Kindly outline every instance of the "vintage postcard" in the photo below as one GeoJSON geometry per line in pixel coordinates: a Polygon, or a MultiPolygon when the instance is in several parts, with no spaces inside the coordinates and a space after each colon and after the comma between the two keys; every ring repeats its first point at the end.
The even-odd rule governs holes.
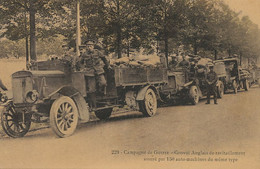
{"type": "Polygon", "coordinates": [[[260,50],[260,0],[81,0],[0,0],[0,139],[0,169],[10,168],[85,169],[260,169],[260,164],[260,50]]]}

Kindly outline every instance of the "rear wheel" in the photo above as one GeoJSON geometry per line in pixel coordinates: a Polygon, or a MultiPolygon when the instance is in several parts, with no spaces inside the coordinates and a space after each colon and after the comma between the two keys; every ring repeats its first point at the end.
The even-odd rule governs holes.
{"type": "Polygon", "coordinates": [[[52,129],[55,133],[57,135],[60,137],[65,137],[69,136],[73,134],[77,126],[78,122],[78,110],[76,105],[73,100],[69,97],[65,96],[63,96],[54,101],[54,102],[51,108],[50,113],[50,124],[52,129]]]}
{"type": "Polygon", "coordinates": [[[1,122],[3,129],[8,136],[15,138],[22,137],[29,131],[31,124],[31,113],[21,112],[16,111],[12,104],[13,103],[10,103],[3,108],[1,114],[1,122]]]}
{"type": "Polygon", "coordinates": [[[144,116],[151,117],[155,115],[157,111],[157,100],[155,92],[150,88],[148,89],[147,90],[145,94],[144,100],[140,101],[139,104],[140,110],[143,114],[144,116]]]}
{"type": "Polygon", "coordinates": [[[218,88],[218,92],[217,95],[218,93],[218,98],[222,98],[224,94],[224,89],[225,91],[224,86],[224,85],[222,81],[219,81],[219,84],[217,90],[218,88]]]}
{"type": "Polygon", "coordinates": [[[190,94],[191,102],[194,106],[195,105],[199,102],[199,91],[197,86],[191,86],[189,93],[190,94]]]}
{"type": "Polygon", "coordinates": [[[113,108],[108,108],[110,109],[99,110],[95,111],[95,113],[96,117],[100,119],[101,120],[105,120],[109,118],[111,116],[113,108]]]}

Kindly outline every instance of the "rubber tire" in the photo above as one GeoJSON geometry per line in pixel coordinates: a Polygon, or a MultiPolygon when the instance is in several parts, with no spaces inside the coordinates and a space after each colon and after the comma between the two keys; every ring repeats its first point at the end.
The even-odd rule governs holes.
{"type": "Polygon", "coordinates": [[[198,104],[199,102],[199,98],[200,100],[199,95],[199,91],[197,86],[191,86],[190,91],[189,89],[189,94],[191,99],[189,100],[191,100],[191,104],[194,105],[198,104]]]}
{"type": "Polygon", "coordinates": [[[145,94],[144,99],[145,100],[139,101],[139,108],[141,112],[142,112],[144,116],[149,117],[150,117],[154,116],[157,112],[157,98],[155,92],[150,88],[148,88],[145,94]],[[148,97],[152,97],[150,98],[153,99],[152,103],[148,101],[150,100],[147,99],[151,99],[148,97]],[[152,107],[153,110],[151,110],[151,105],[149,105],[150,103],[153,104],[152,107]]]}
{"type": "Polygon", "coordinates": [[[237,94],[238,90],[238,86],[236,81],[234,80],[232,83],[233,88],[234,92],[234,94],[237,94]]]}
{"type": "Polygon", "coordinates": [[[248,91],[249,89],[249,83],[247,79],[244,81],[244,87],[245,91],[248,91]]]}
{"type": "MultiPolygon", "coordinates": [[[[70,97],[66,96],[61,96],[61,97],[54,101],[54,102],[52,105],[50,112],[50,125],[52,129],[56,135],[62,138],[67,137],[73,134],[77,127],[78,123],[78,117],[79,117],[78,113],[78,109],[75,103],[70,97]],[[69,130],[67,131],[62,130],[58,125],[58,116],[57,118],[58,111],[61,107],[62,109],[61,105],[66,103],[68,103],[72,110],[73,111],[69,111],[74,114],[73,115],[72,119],[73,121],[69,124],[73,124],[69,127],[69,130]]],[[[60,117],[63,119],[60,119],[66,121],[65,117],[60,117]]],[[[63,127],[64,127],[65,130],[65,124],[63,127]]],[[[64,125],[64,122],[63,123],[64,125]]]]}
{"type": "Polygon", "coordinates": [[[104,120],[108,119],[111,115],[113,110],[113,108],[107,108],[109,109],[105,109],[96,111],[95,112],[96,117],[100,119],[100,120],[104,120]]]}
{"type": "Polygon", "coordinates": [[[222,81],[219,81],[219,84],[217,90],[217,94],[218,98],[223,98],[224,92],[225,88],[224,90],[224,85],[222,81]]]}
{"type": "Polygon", "coordinates": [[[7,115],[6,117],[5,112],[10,110],[12,107],[11,105],[6,105],[6,106],[2,108],[1,115],[1,124],[4,131],[8,136],[15,138],[17,138],[25,136],[28,132],[30,128],[31,124],[31,114],[27,113],[25,118],[26,119],[25,123],[22,124],[26,126],[24,127],[22,132],[15,132],[15,131],[10,128],[12,127],[7,126],[8,124],[7,119],[6,121],[7,115]],[[7,110],[8,108],[9,110],[7,110]]]}

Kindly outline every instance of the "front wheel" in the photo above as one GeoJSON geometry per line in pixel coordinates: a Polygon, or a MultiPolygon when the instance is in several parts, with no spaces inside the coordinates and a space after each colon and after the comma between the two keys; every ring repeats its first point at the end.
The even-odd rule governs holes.
{"type": "Polygon", "coordinates": [[[66,137],[72,135],[76,129],[78,122],[78,110],[76,105],[72,99],[70,97],[66,96],[63,96],[54,101],[54,102],[52,105],[50,112],[50,124],[52,129],[58,137],[66,137]]]}
{"type": "Polygon", "coordinates": [[[199,102],[199,91],[197,86],[191,86],[189,93],[190,94],[191,102],[194,106],[195,105],[199,102]]]}
{"type": "Polygon", "coordinates": [[[95,111],[95,113],[96,117],[100,119],[100,120],[104,120],[108,119],[111,115],[113,110],[113,108],[107,108],[109,109],[99,110],[95,111]]]}
{"type": "Polygon", "coordinates": [[[140,110],[143,114],[144,116],[151,117],[155,115],[157,111],[157,100],[155,92],[150,88],[148,89],[147,90],[145,94],[144,100],[140,101],[139,104],[140,110]]]}
{"type": "Polygon", "coordinates": [[[17,112],[11,102],[4,107],[3,108],[1,114],[1,121],[2,127],[6,134],[11,137],[15,138],[22,137],[29,131],[31,124],[31,115],[30,113],[22,112],[17,112]]]}

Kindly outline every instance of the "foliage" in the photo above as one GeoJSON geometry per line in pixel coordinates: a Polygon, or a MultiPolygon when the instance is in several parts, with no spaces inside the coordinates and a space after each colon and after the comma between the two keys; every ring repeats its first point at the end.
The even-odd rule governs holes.
{"type": "MultiPolygon", "coordinates": [[[[256,58],[260,56],[260,35],[258,26],[251,21],[249,17],[240,15],[232,10],[221,0],[135,0],[81,0],[81,19],[82,41],[90,38],[102,41],[103,46],[107,54],[112,53],[116,53],[119,58],[124,54],[130,55],[132,49],[139,50],[142,48],[147,52],[153,52],[164,53],[167,59],[169,54],[178,52],[178,48],[181,46],[187,54],[197,54],[213,58],[237,54],[244,57],[251,57],[256,58]]],[[[28,35],[29,26],[25,27],[25,13],[30,13],[31,9],[30,2],[33,2],[35,6],[33,8],[36,12],[35,20],[38,40],[41,46],[38,50],[38,54],[43,54],[44,52],[51,53],[52,50],[48,52],[48,40],[52,39],[50,46],[56,48],[65,40],[71,47],[75,47],[76,7],[76,0],[71,1],[67,0],[26,0],[22,1],[14,0],[0,0],[0,12],[1,16],[0,21],[2,35],[13,41],[18,41],[28,35]],[[66,38],[62,38],[56,35],[62,35],[66,38]]],[[[55,54],[62,51],[57,50],[55,54]]]]}

